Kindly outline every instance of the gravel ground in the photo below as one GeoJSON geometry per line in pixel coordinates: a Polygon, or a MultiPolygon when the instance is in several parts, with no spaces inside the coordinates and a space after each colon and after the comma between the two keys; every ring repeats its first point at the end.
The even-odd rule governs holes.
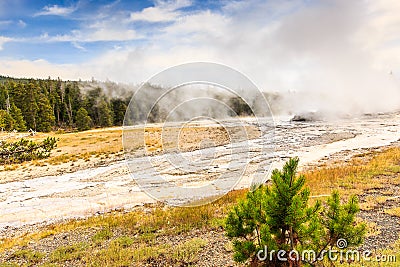
{"type": "MultiPolygon", "coordinates": [[[[166,244],[173,247],[195,238],[199,238],[206,241],[206,245],[200,251],[194,261],[189,264],[175,261],[162,255],[152,258],[141,264],[141,266],[234,266],[240,266],[233,261],[232,256],[231,245],[222,228],[211,228],[207,229],[195,229],[188,232],[177,235],[169,235],[159,236],[151,242],[153,246],[166,244]]],[[[385,213],[384,210],[399,206],[400,202],[399,194],[400,190],[400,185],[392,184],[389,182],[385,187],[366,190],[363,194],[359,196],[360,203],[366,202],[368,198],[374,198],[382,196],[390,197],[385,202],[378,204],[371,209],[361,211],[358,217],[375,224],[379,234],[368,236],[365,240],[364,245],[359,248],[362,251],[369,250],[373,252],[380,249],[389,248],[399,239],[400,227],[400,218],[385,213]]],[[[37,242],[30,243],[25,247],[17,249],[28,249],[42,252],[48,255],[58,247],[83,242],[90,242],[92,237],[99,229],[77,229],[73,231],[54,235],[44,238],[37,242]]],[[[41,225],[25,226],[25,228],[11,229],[10,233],[14,235],[19,235],[25,232],[30,232],[46,226],[42,223],[41,225]]],[[[12,255],[15,250],[10,250],[0,254],[0,262],[7,262],[12,259],[12,255]]],[[[63,264],[63,266],[85,266],[80,262],[76,262],[73,261],[63,264]]],[[[113,239],[124,234],[122,231],[120,233],[114,232],[113,239]]],[[[20,264],[24,264],[24,260],[17,262],[20,264]]],[[[391,177],[386,176],[381,178],[387,179],[391,177]]],[[[106,242],[103,246],[109,243],[106,242]]]]}
{"type": "Polygon", "coordinates": [[[373,251],[384,248],[389,248],[399,239],[400,229],[400,218],[386,213],[385,210],[400,206],[400,185],[389,184],[382,188],[376,188],[365,191],[363,195],[359,196],[360,202],[361,203],[365,202],[368,196],[375,198],[382,196],[389,197],[385,202],[376,204],[374,208],[370,210],[360,210],[359,217],[365,220],[376,224],[379,231],[376,235],[369,236],[365,239],[364,244],[361,248],[363,250],[367,250],[373,251]],[[392,194],[388,195],[388,192],[393,192],[392,194]]]}
{"type": "MultiPolygon", "coordinates": [[[[171,235],[157,237],[151,244],[176,246],[194,238],[198,238],[204,240],[206,244],[197,255],[193,262],[189,263],[176,262],[162,255],[157,257],[148,259],[146,263],[141,263],[141,266],[188,266],[188,264],[199,266],[240,266],[233,261],[229,241],[225,235],[223,229],[219,228],[215,229],[195,229],[186,233],[170,236],[171,235]]],[[[38,242],[33,242],[24,247],[12,249],[0,254],[0,263],[12,262],[16,263],[13,257],[13,253],[17,250],[25,249],[30,250],[39,251],[46,254],[46,260],[50,253],[60,246],[65,246],[82,242],[90,242],[92,237],[99,229],[78,229],[70,232],[53,235],[42,239],[38,242]]],[[[63,263],[63,266],[85,266],[82,262],[74,261],[63,263]]],[[[26,261],[20,260],[16,262],[22,265],[26,261]]],[[[120,235],[114,232],[113,240],[120,235]]],[[[110,242],[106,242],[101,246],[104,246],[110,242]]]]}

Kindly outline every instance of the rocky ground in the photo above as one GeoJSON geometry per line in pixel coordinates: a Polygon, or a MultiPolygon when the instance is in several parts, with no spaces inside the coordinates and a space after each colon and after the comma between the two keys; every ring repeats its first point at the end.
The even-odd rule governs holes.
{"type": "MultiPolygon", "coordinates": [[[[385,210],[397,207],[400,207],[400,185],[389,183],[384,187],[375,188],[367,190],[359,197],[360,203],[364,203],[368,201],[367,198],[371,197],[376,200],[380,197],[384,197],[384,201],[375,205],[370,209],[360,211],[359,217],[366,221],[376,224],[376,234],[366,237],[364,245],[360,248],[364,250],[367,249],[371,251],[375,251],[380,249],[389,248],[396,242],[399,240],[400,228],[400,217],[386,213],[385,210]]],[[[393,177],[384,177],[388,179],[396,178],[392,176],[393,177]]]]}
{"type": "MultiPolygon", "coordinates": [[[[363,251],[368,250],[375,252],[378,250],[389,248],[399,239],[400,229],[400,221],[399,217],[387,214],[385,210],[400,206],[400,185],[395,182],[389,182],[399,177],[397,175],[377,177],[375,179],[384,179],[388,182],[383,186],[366,190],[359,196],[360,204],[367,203],[372,199],[376,199],[383,196],[385,201],[381,201],[368,208],[361,209],[358,217],[369,223],[369,227],[373,226],[373,231],[366,238],[364,243],[359,249],[363,251]]],[[[175,235],[161,235],[156,237],[151,243],[152,246],[157,245],[169,245],[173,247],[197,237],[205,242],[201,249],[192,260],[191,264],[197,266],[240,266],[232,260],[232,247],[222,228],[218,227],[216,228],[208,228],[194,229],[190,231],[175,235]]],[[[98,229],[78,229],[71,231],[65,232],[44,238],[37,242],[31,242],[22,249],[34,250],[49,253],[59,247],[82,242],[89,242],[98,229]]],[[[156,257],[150,257],[140,266],[187,266],[187,263],[177,262],[166,257],[161,254],[156,257]]],[[[27,226],[20,228],[9,228],[1,234],[11,237],[23,233],[29,233],[45,227],[45,223],[40,225],[27,226]]],[[[346,164],[344,161],[340,162],[339,159],[346,155],[346,151],[333,155],[329,164],[346,164]]],[[[0,254],[0,262],[6,262],[13,259],[13,249],[0,254]]],[[[361,151],[359,152],[366,157],[370,157],[376,152],[387,148],[380,147],[361,151]]],[[[62,266],[84,266],[81,261],[69,261],[62,266]]],[[[113,240],[118,237],[118,232],[114,234],[113,240]]],[[[390,146],[399,146],[399,141],[390,146]]],[[[309,166],[310,169],[316,166],[309,166]]],[[[136,209],[144,209],[140,207],[136,209]]],[[[20,263],[24,263],[23,259],[20,263]]]]}
{"type": "MultiPolygon", "coordinates": [[[[375,145],[383,141],[387,143],[391,140],[379,136],[381,130],[393,140],[399,125],[397,120],[382,123],[378,119],[362,122],[358,125],[345,125],[341,127],[329,125],[291,124],[276,127],[275,144],[279,156],[282,161],[302,150],[304,156],[314,156],[315,152],[326,150],[327,155],[320,157],[309,157],[307,163],[302,166],[303,171],[320,166],[331,166],[348,163],[353,156],[357,155],[367,161],[376,152],[392,146],[400,146],[400,141],[391,141],[391,145],[375,145]],[[375,131],[378,139],[357,139],[371,144],[357,146],[350,142],[343,142],[363,135],[363,128],[368,129],[366,137],[374,137],[375,131]],[[349,145],[348,149],[332,145],[341,143],[349,145]]],[[[366,204],[372,199],[382,198],[378,204],[361,210],[359,217],[374,226],[376,231],[367,237],[364,244],[360,249],[376,250],[391,247],[399,238],[400,228],[399,217],[387,214],[386,210],[395,207],[399,207],[400,202],[399,191],[400,185],[391,182],[391,178],[397,178],[398,176],[381,178],[388,181],[385,186],[366,190],[359,196],[361,204],[366,204]]],[[[236,266],[232,259],[232,252],[228,240],[224,235],[223,229],[217,228],[208,228],[206,229],[195,229],[180,235],[166,236],[159,236],[154,240],[155,244],[168,244],[173,246],[189,240],[195,237],[206,241],[193,263],[197,266],[236,266]]],[[[34,243],[30,243],[23,249],[29,249],[49,252],[60,246],[90,240],[95,233],[94,229],[76,229],[65,233],[52,235],[34,243]]],[[[102,158],[97,157],[93,161],[81,159],[76,161],[63,163],[54,168],[54,173],[50,172],[53,176],[58,173],[73,172],[91,165],[95,168],[108,165],[122,158],[122,154],[114,153],[110,157],[102,158]]],[[[17,227],[7,226],[0,230],[0,234],[2,238],[17,236],[37,231],[53,221],[46,221],[41,223],[17,227]]],[[[115,177],[128,174],[126,168],[123,169],[115,169],[87,181],[88,182],[108,181],[111,177],[115,177]]],[[[167,266],[179,264],[166,260],[161,256],[148,259],[147,266],[167,266]]],[[[56,193],[52,197],[67,199],[72,195],[76,197],[88,196],[88,191],[73,190],[66,193],[56,193]]],[[[12,258],[13,249],[0,254],[0,262],[7,262],[12,258]]],[[[35,174],[39,176],[42,169],[46,168],[52,170],[52,166],[32,166],[35,174]]],[[[222,131],[220,134],[212,135],[222,144],[228,140],[222,131]]],[[[202,147],[194,140],[186,149],[195,150],[202,147]]],[[[6,174],[23,173],[33,175],[32,171],[19,169],[6,174]]],[[[157,142],[150,141],[151,151],[157,153],[157,142]]],[[[6,183],[11,176],[7,175],[1,178],[2,183],[6,183]]],[[[76,266],[79,262],[70,262],[64,266],[76,266]]],[[[192,135],[182,136],[186,141],[190,140],[192,135]]],[[[23,179],[31,179],[36,176],[31,176],[23,179]]],[[[119,237],[117,232],[114,238],[119,237]]]]}

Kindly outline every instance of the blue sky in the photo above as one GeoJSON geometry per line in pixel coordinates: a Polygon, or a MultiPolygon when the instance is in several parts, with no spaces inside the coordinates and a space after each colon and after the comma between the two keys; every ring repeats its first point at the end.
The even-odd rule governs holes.
{"type": "Polygon", "coordinates": [[[196,61],[207,61],[225,64],[243,72],[263,90],[278,91],[308,90],[331,98],[340,96],[329,92],[352,92],[351,98],[356,99],[360,94],[369,95],[362,105],[367,105],[382,94],[382,88],[390,101],[399,101],[400,41],[400,0],[355,1],[341,0],[208,0],[150,0],[146,1],[126,0],[105,1],[83,0],[49,1],[43,0],[0,0],[0,74],[18,77],[46,78],[50,76],[65,79],[94,79],[138,84],[164,69],[178,64],[196,61]]]}
{"type": "Polygon", "coordinates": [[[224,2],[212,1],[136,1],[129,0],[99,1],[91,0],[47,1],[13,0],[1,0],[0,5],[0,58],[10,58],[22,60],[45,60],[52,63],[59,64],[83,63],[101,54],[111,50],[126,47],[138,47],[152,41],[152,36],[159,34],[166,27],[174,23],[179,16],[195,14],[202,11],[209,10],[213,12],[221,12],[220,8],[224,6],[224,2]]]}
{"type": "MultiPolygon", "coordinates": [[[[234,5],[241,6],[241,1],[187,0],[148,1],[126,0],[102,1],[88,0],[49,1],[14,0],[1,0],[0,5],[0,59],[6,59],[34,61],[40,60],[55,64],[78,64],[87,62],[96,57],[109,51],[120,49],[139,48],[147,45],[152,46],[157,40],[153,36],[161,36],[167,32],[169,27],[178,25],[180,20],[192,16],[202,16],[206,19],[216,17],[229,19],[226,13],[233,7],[232,11],[237,12],[234,5]]],[[[188,29],[182,29],[182,36],[177,32],[177,38],[189,38],[197,32],[202,30],[200,24],[192,30],[188,29]]],[[[273,20],[275,11],[273,9],[270,17],[265,20],[273,20]]],[[[298,4],[291,4],[285,12],[289,11],[298,4]]],[[[208,25],[204,32],[211,30],[212,26],[208,25]]],[[[166,42],[165,47],[176,45],[166,42]]]]}
{"type": "MultiPolygon", "coordinates": [[[[134,46],[145,42],[148,35],[155,34],[158,28],[169,22],[167,18],[159,17],[160,21],[145,21],[146,18],[133,20],[130,16],[147,8],[153,8],[158,4],[151,1],[131,1],[127,0],[107,1],[82,0],[78,1],[57,1],[3,0],[1,4],[0,19],[0,34],[9,40],[3,43],[0,57],[9,57],[17,59],[34,60],[42,59],[54,63],[78,63],[86,61],[100,53],[112,48],[124,46],[134,46]]],[[[181,9],[187,12],[193,12],[199,8],[216,8],[212,4],[181,1],[173,9],[181,9]]]]}

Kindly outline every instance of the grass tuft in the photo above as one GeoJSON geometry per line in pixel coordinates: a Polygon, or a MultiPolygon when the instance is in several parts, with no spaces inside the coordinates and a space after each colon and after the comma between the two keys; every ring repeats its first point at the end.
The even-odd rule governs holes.
{"type": "Polygon", "coordinates": [[[106,240],[108,240],[113,236],[113,232],[108,228],[104,228],[98,232],[92,237],[92,241],[97,244],[102,242],[106,240]]]}
{"type": "Polygon", "coordinates": [[[72,244],[74,245],[63,246],[59,247],[51,253],[50,257],[50,261],[54,263],[55,262],[63,262],[75,260],[79,260],[83,258],[89,245],[84,242],[80,242],[82,243],[72,244]]]}
{"type": "Polygon", "coordinates": [[[25,260],[29,263],[37,263],[41,261],[44,258],[45,254],[41,252],[29,250],[17,250],[12,254],[11,258],[16,258],[25,260]]]}

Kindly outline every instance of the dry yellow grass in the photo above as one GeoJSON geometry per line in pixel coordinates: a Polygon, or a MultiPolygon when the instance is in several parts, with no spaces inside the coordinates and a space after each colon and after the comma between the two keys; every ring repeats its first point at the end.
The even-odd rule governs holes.
{"type": "Polygon", "coordinates": [[[399,217],[400,217],[400,207],[394,207],[396,208],[387,209],[386,208],[385,213],[399,217]]]}
{"type": "Polygon", "coordinates": [[[388,183],[395,184],[400,184],[400,147],[393,147],[383,152],[375,154],[374,156],[365,158],[359,157],[354,157],[349,163],[331,167],[327,166],[323,168],[316,168],[303,173],[307,178],[307,184],[311,189],[312,195],[328,194],[334,189],[338,189],[343,195],[347,196],[353,194],[359,194],[368,189],[381,188],[385,187],[388,183]]]}
{"type": "MultiPolygon", "coordinates": [[[[134,151],[144,147],[147,153],[154,154],[164,152],[170,149],[177,149],[181,151],[187,151],[199,149],[205,146],[218,145],[223,145],[229,143],[231,137],[243,140],[246,138],[254,138],[259,137],[259,130],[255,127],[246,127],[244,131],[238,133],[234,128],[226,129],[220,126],[202,127],[197,126],[177,127],[161,127],[154,125],[149,125],[144,128],[138,128],[130,129],[125,131],[125,136],[129,141],[128,148],[134,151]]],[[[81,132],[65,133],[63,131],[44,133],[39,133],[34,136],[28,136],[24,138],[36,141],[42,140],[48,137],[54,137],[58,139],[57,147],[51,154],[49,158],[42,160],[36,160],[29,163],[34,166],[45,166],[45,164],[57,165],[58,164],[77,161],[79,159],[89,160],[92,157],[121,153],[123,151],[122,136],[122,127],[112,127],[110,128],[95,129],[81,132]]],[[[2,170],[15,170],[22,164],[14,164],[2,170]]],[[[15,138],[8,138],[7,141],[15,141],[19,135],[15,135],[15,138]]],[[[8,136],[3,134],[2,138],[8,136]]]]}
{"type": "Polygon", "coordinates": [[[156,231],[163,234],[176,234],[188,231],[193,228],[199,228],[206,225],[214,225],[219,223],[232,205],[236,203],[237,199],[244,196],[247,190],[237,190],[229,193],[213,203],[196,207],[184,208],[178,207],[174,208],[170,208],[158,205],[152,205],[147,212],[141,208],[127,213],[112,212],[105,215],[92,217],[82,220],[71,220],[64,223],[54,224],[32,233],[26,234],[13,238],[0,239],[0,252],[16,246],[22,247],[31,242],[35,242],[46,237],[79,229],[92,228],[106,228],[115,230],[117,229],[129,233],[153,233],[156,231]]]}
{"type": "MultiPolygon", "coordinates": [[[[91,155],[117,153],[122,151],[122,131],[121,127],[110,127],[112,128],[96,129],[82,132],[70,133],[56,132],[42,133],[38,133],[34,136],[26,136],[26,138],[30,140],[39,141],[49,137],[54,137],[58,139],[57,146],[52,152],[49,158],[42,160],[36,160],[29,163],[35,166],[42,166],[46,163],[54,165],[74,161],[81,158],[84,159],[91,155]]],[[[8,141],[15,141],[15,138],[9,138],[8,141]]],[[[18,137],[22,135],[17,135],[14,137],[18,137]]]]}

